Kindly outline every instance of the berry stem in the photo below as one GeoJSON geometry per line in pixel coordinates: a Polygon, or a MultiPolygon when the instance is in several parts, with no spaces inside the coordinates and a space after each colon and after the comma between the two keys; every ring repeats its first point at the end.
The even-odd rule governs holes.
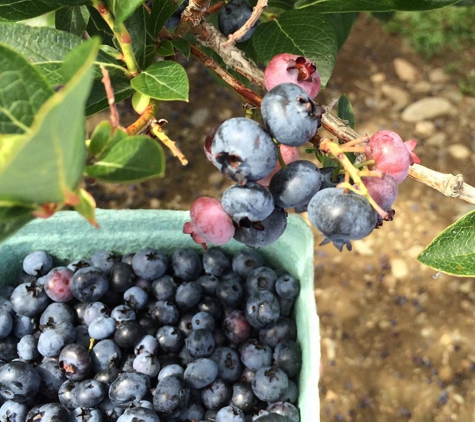
{"type": "Polygon", "coordinates": [[[132,47],[132,39],[130,34],[123,23],[117,24],[108,7],[104,2],[97,0],[93,0],[93,6],[100,14],[112,31],[120,46],[123,56],[122,58],[132,76],[136,76],[140,71],[132,47]]]}
{"type": "Polygon", "coordinates": [[[358,169],[355,168],[341,149],[339,145],[333,142],[329,139],[322,139],[320,146],[320,150],[326,154],[330,154],[338,160],[345,170],[345,181],[337,186],[349,190],[350,190],[365,197],[370,203],[380,216],[384,219],[387,217],[387,213],[373,200],[369,194],[367,189],[361,179],[358,169]],[[348,182],[351,177],[355,185],[359,188],[357,189],[348,182]]]}

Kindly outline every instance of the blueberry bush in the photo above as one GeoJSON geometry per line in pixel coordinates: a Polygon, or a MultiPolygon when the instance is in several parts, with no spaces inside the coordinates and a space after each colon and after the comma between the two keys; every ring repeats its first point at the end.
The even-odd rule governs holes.
{"type": "MultiPolygon", "coordinates": [[[[4,239],[36,217],[49,217],[62,208],[74,209],[95,225],[95,201],[81,183],[85,176],[102,182],[131,183],[165,176],[165,147],[186,166],[186,151],[181,152],[165,125],[167,116],[157,114],[160,101],[187,101],[190,80],[176,57],[195,58],[241,96],[245,105],[243,115],[218,123],[204,140],[204,153],[212,164],[237,183],[226,191],[221,202],[211,198],[200,198],[191,206],[190,219],[182,230],[205,248],[210,244],[222,245],[233,238],[251,247],[261,247],[276,240],[286,228],[287,210],[308,211],[311,223],[339,249],[351,247],[351,240],[363,238],[395,216],[391,206],[397,198],[397,187],[408,175],[446,194],[473,203],[473,188],[464,183],[461,176],[444,175],[420,165],[414,140],[404,141],[391,130],[362,136],[355,132],[353,109],[346,96],[340,97],[335,113],[332,104],[323,106],[314,101],[330,79],[338,52],[344,43],[359,12],[419,11],[457,6],[458,0],[262,0],[247,2],[243,0],[129,0],[23,0],[15,2],[0,0],[0,239],[4,239]],[[120,126],[116,103],[131,98],[137,120],[128,127],[120,126]],[[86,117],[110,108],[110,120],[99,122],[88,140],[85,128],[86,117]],[[297,148],[303,146],[320,161],[321,167],[299,155],[297,148]],[[322,138],[317,129],[325,127],[335,139],[322,138]]],[[[468,276],[475,275],[475,243],[473,233],[475,213],[470,213],[438,236],[419,256],[420,262],[447,273],[468,276]]]]}

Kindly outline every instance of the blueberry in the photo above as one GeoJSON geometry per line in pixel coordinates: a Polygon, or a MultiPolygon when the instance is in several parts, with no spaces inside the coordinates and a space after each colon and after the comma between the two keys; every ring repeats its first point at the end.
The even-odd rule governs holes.
{"type": "Polygon", "coordinates": [[[83,302],[91,302],[99,300],[108,290],[108,280],[101,269],[94,267],[88,267],[77,270],[71,280],[71,288],[73,293],[76,298],[83,302]]]}
{"type": "Polygon", "coordinates": [[[293,207],[298,212],[306,211],[308,203],[316,193],[320,190],[322,179],[319,169],[314,163],[306,160],[299,160],[290,163],[284,168],[278,171],[272,178],[269,185],[269,191],[271,192],[277,206],[288,209],[293,207]]]}
{"type": "Polygon", "coordinates": [[[133,348],[142,338],[145,334],[140,324],[136,321],[132,320],[133,321],[126,321],[120,324],[116,329],[114,335],[114,340],[119,347],[128,348],[133,348]]]}
{"type": "Polygon", "coordinates": [[[140,400],[147,394],[150,388],[150,380],[148,376],[137,372],[124,372],[113,381],[109,388],[109,397],[114,404],[120,407],[127,407],[135,401],[140,400]]]}
{"type": "Polygon", "coordinates": [[[66,322],[74,325],[76,322],[76,316],[72,308],[68,305],[63,303],[53,302],[47,306],[41,315],[39,321],[40,327],[47,325],[52,326],[58,323],[62,322],[66,322]]]}
{"type": "Polygon", "coordinates": [[[50,327],[46,327],[39,337],[37,347],[40,354],[46,357],[54,357],[59,355],[64,346],[69,344],[75,341],[76,332],[73,325],[67,322],[62,322],[50,327]]]}
{"type": "Polygon", "coordinates": [[[276,86],[266,93],[262,100],[261,111],[263,119],[269,131],[281,144],[298,147],[309,141],[315,134],[321,123],[321,117],[325,110],[319,105],[313,102],[302,88],[295,84],[291,83],[284,83],[276,86]]]}
{"type": "Polygon", "coordinates": [[[201,287],[204,295],[213,296],[217,295],[216,294],[216,289],[219,282],[220,281],[218,277],[214,275],[210,274],[206,274],[199,277],[196,281],[201,287]]]}
{"type": "Polygon", "coordinates": [[[92,369],[91,357],[87,348],[76,343],[72,343],[65,346],[62,350],[59,356],[59,366],[63,374],[69,379],[75,381],[81,381],[87,378],[92,369]]]}
{"type": "Polygon", "coordinates": [[[219,300],[225,305],[232,308],[238,308],[244,296],[244,289],[238,277],[237,278],[224,280],[217,286],[216,294],[219,300]]]}
{"type": "Polygon", "coordinates": [[[270,292],[274,292],[275,283],[278,278],[278,276],[274,270],[268,267],[263,266],[253,269],[248,275],[246,279],[246,287],[248,294],[251,294],[258,291],[262,290],[266,290],[270,292]]]}
{"type": "Polygon", "coordinates": [[[82,258],[74,260],[67,265],[67,268],[74,272],[76,272],[78,269],[87,267],[92,266],[92,261],[89,259],[85,258],[82,258]]]}
{"type": "Polygon", "coordinates": [[[237,182],[256,181],[264,178],[271,173],[275,166],[277,161],[276,147],[270,135],[256,122],[250,119],[244,118],[231,118],[223,123],[219,128],[212,142],[211,149],[211,153],[215,157],[216,163],[221,172],[237,182]]]}
{"type": "Polygon", "coordinates": [[[101,302],[97,301],[98,302],[92,302],[88,303],[84,310],[83,317],[84,321],[86,325],[90,325],[94,320],[101,316],[109,316],[110,312],[109,308],[105,304],[101,302]]]}
{"type": "Polygon", "coordinates": [[[148,300],[148,295],[141,287],[133,286],[124,292],[124,300],[125,304],[136,311],[144,309],[146,307],[148,300]]]}
{"type": "Polygon", "coordinates": [[[219,277],[227,273],[231,270],[231,261],[229,256],[225,252],[218,248],[211,247],[205,252],[203,256],[203,268],[206,274],[212,275],[218,277],[219,277]]]}
{"type": "Polygon", "coordinates": [[[273,356],[275,364],[286,372],[289,378],[295,377],[299,374],[302,364],[302,353],[300,348],[296,342],[290,340],[285,342],[279,343],[275,348],[273,356]]]}
{"type": "Polygon", "coordinates": [[[166,366],[161,369],[158,375],[158,382],[162,381],[166,377],[174,375],[179,377],[183,377],[184,372],[184,368],[181,366],[177,364],[172,364],[166,366]]]}
{"type": "Polygon", "coordinates": [[[147,352],[143,352],[136,356],[133,362],[133,369],[138,372],[146,375],[150,377],[154,377],[157,376],[160,370],[160,365],[157,357],[147,352]]]}
{"type": "Polygon", "coordinates": [[[111,336],[115,333],[116,325],[116,321],[114,318],[106,316],[100,316],[91,323],[88,328],[88,333],[90,337],[99,340],[105,339],[111,336]]]}
{"type": "Polygon", "coordinates": [[[28,361],[38,359],[39,355],[37,348],[38,339],[34,335],[30,334],[21,338],[17,345],[17,350],[18,356],[22,359],[28,361]]]}
{"type": "Polygon", "coordinates": [[[10,336],[0,340],[0,363],[4,363],[1,361],[7,362],[11,361],[17,358],[17,349],[16,347],[17,343],[16,339],[15,339],[10,336]]]}
{"type": "Polygon", "coordinates": [[[254,393],[261,401],[273,402],[277,401],[285,392],[288,386],[288,378],[286,372],[279,368],[269,366],[260,368],[256,373],[255,377],[251,384],[254,393]]]}
{"type": "Polygon", "coordinates": [[[29,254],[24,258],[23,263],[23,268],[24,272],[30,275],[39,276],[45,275],[52,269],[53,263],[52,258],[47,252],[43,251],[34,251],[29,254]]]}
{"type": "Polygon", "coordinates": [[[226,336],[231,342],[237,344],[245,342],[249,339],[251,330],[251,326],[248,321],[243,311],[237,310],[233,310],[224,320],[223,325],[223,329],[226,336]]]}
{"type": "Polygon", "coordinates": [[[13,324],[12,333],[15,338],[19,339],[26,335],[34,333],[37,327],[34,319],[28,316],[15,314],[13,318],[13,324]]]}
{"type": "Polygon", "coordinates": [[[154,248],[144,248],[135,254],[132,260],[132,267],[137,275],[147,280],[153,280],[164,275],[168,266],[168,259],[164,253],[154,248]]]}
{"type": "Polygon", "coordinates": [[[288,274],[284,274],[278,278],[275,284],[275,288],[276,292],[281,298],[290,299],[295,299],[298,295],[300,291],[300,284],[299,280],[295,278],[288,274]]]}
{"type": "Polygon", "coordinates": [[[208,409],[217,410],[227,404],[231,395],[231,390],[229,386],[225,381],[218,377],[216,380],[206,387],[201,390],[201,397],[203,405],[208,409]]]}
{"type": "Polygon", "coordinates": [[[70,283],[74,272],[66,267],[56,267],[47,273],[46,276],[42,277],[44,280],[44,286],[46,294],[53,300],[57,302],[67,302],[74,298],[72,291],[70,283]]]}
{"type": "Polygon", "coordinates": [[[284,208],[276,207],[272,213],[267,218],[260,222],[250,224],[249,227],[240,227],[236,229],[234,239],[250,247],[262,247],[273,243],[284,233],[287,223],[287,213],[284,208]]]}
{"type": "Polygon", "coordinates": [[[36,369],[41,378],[40,390],[41,394],[48,398],[50,400],[56,401],[60,387],[66,381],[66,377],[62,373],[58,365],[57,359],[52,359],[50,360],[44,360],[41,364],[36,367],[36,369]]]}
{"type": "Polygon", "coordinates": [[[136,312],[133,309],[126,305],[117,305],[111,312],[111,317],[118,323],[122,322],[127,321],[135,320],[137,316],[136,312]]]}
{"type": "Polygon", "coordinates": [[[216,416],[216,422],[246,422],[245,416],[241,409],[231,405],[232,406],[225,406],[219,410],[216,416]]]}
{"type": "Polygon", "coordinates": [[[153,409],[149,409],[144,407],[133,407],[135,408],[126,409],[124,413],[117,419],[117,422],[160,422],[159,418],[153,409]]]}
{"type": "Polygon", "coordinates": [[[165,276],[160,277],[153,281],[152,288],[152,292],[155,296],[157,300],[166,301],[174,299],[176,292],[177,286],[172,276],[168,275],[163,275],[165,276]]]}
{"type": "Polygon", "coordinates": [[[150,315],[153,319],[157,321],[159,325],[175,325],[179,322],[180,318],[180,312],[176,304],[172,302],[168,301],[162,301],[160,300],[150,305],[149,310],[150,315]]]}
{"type": "Polygon", "coordinates": [[[295,341],[296,339],[296,333],[297,329],[294,321],[290,318],[281,316],[275,323],[259,331],[259,340],[274,349],[277,345],[279,343],[290,340],[295,341]]]}
{"type": "MultiPolygon", "coordinates": [[[[245,0],[231,0],[221,9],[218,18],[218,26],[223,35],[227,36],[237,31],[245,24],[252,14],[252,10],[245,0]]],[[[251,37],[259,23],[258,20],[241,39],[239,42],[244,42],[251,38],[251,37]]]]}
{"type": "Polygon", "coordinates": [[[119,369],[114,367],[110,367],[106,369],[98,372],[94,375],[94,379],[100,381],[108,386],[117,378],[120,373],[119,369]]]}
{"type": "Polygon", "coordinates": [[[39,390],[41,380],[40,376],[34,368],[27,363],[19,361],[16,361],[7,363],[0,367],[0,395],[7,400],[13,400],[17,402],[25,402],[35,396],[39,390]]]}
{"type": "Polygon", "coordinates": [[[90,408],[78,407],[73,410],[70,414],[70,418],[71,418],[70,422],[81,422],[85,421],[90,422],[102,422],[103,420],[101,411],[97,408],[90,408]]]}
{"type": "Polygon", "coordinates": [[[298,409],[292,404],[287,402],[276,402],[269,405],[266,410],[271,413],[275,413],[285,417],[290,422],[300,422],[300,418],[298,409]]]}
{"type": "Polygon", "coordinates": [[[26,421],[44,422],[61,421],[69,421],[70,418],[68,410],[65,407],[58,403],[47,403],[34,408],[29,411],[26,417],[26,421]]]}
{"type": "Polygon", "coordinates": [[[288,418],[279,414],[275,413],[268,413],[261,415],[254,419],[253,422],[290,422],[288,418]]]}
{"type": "Polygon", "coordinates": [[[232,395],[230,400],[231,404],[238,408],[247,413],[253,410],[256,402],[256,398],[252,390],[251,384],[248,382],[239,381],[234,384],[233,387],[232,395]]]}
{"type": "Polygon", "coordinates": [[[201,275],[202,267],[202,261],[200,257],[196,251],[190,248],[178,248],[173,252],[172,259],[172,264],[174,275],[179,278],[186,281],[190,281],[195,280],[201,275]]]}
{"type": "Polygon", "coordinates": [[[322,176],[322,181],[320,189],[321,190],[328,188],[336,188],[338,184],[343,182],[344,180],[344,175],[338,175],[340,174],[335,175],[335,171],[339,170],[338,169],[334,167],[324,167],[320,169],[320,173],[322,176]]]}
{"type": "Polygon", "coordinates": [[[192,331],[188,336],[185,341],[185,345],[188,352],[193,358],[207,357],[211,355],[215,348],[215,343],[214,338],[211,331],[207,329],[198,329],[192,331]]]}
{"type": "Polygon", "coordinates": [[[13,326],[13,320],[12,315],[8,312],[4,310],[0,309],[0,339],[2,339],[8,336],[12,330],[13,326]]]}
{"type": "Polygon", "coordinates": [[[108,339],[104,339],[95,344],[90,354],[93,369],[95,373],[106,370],[112,367],[118,367],[120,363],[122,356],[121,350],[117,344],[112,340],[108,339]]]}
{"type": "Polygon", "coordinates": [[[239,251],[233,256],[232,263],[232,267],[234,272],[242,278],[246,278],[251,271],[255,268],[260,267],[264,265],[264,259],[261,252],[257,250],[248,248],[244,248],[239,251]]]}
{"type": "Polygon", "coordinates": [[[211,356],[211,359],[217,364],[218,372],[218,376],[222,379],[227,382],[233,382],[237,381],[240,377],[242,371],[242,367],[239,355],[239,353],[233,349],[229,347],[220,347],[215,350],[211,356]]]}
{"type": "Polygon", "coordinates": [[[153,396],[153,406],[160,418],[169,418],[178,416],[180,412],[184,410],[188,404],[190,392],[189,388],[181,377],[172,375],[165,378],[158,383],[153,396]]]}
{"type": "Polygon", "coordinates": [[[29,408],[26,404],[22,403],[14,402],[16,401],[7,400],[0,408],[0,421],[11,422],[25,422],[26,418],[29,408]]]}
{"type": "Polygon", "coordinates": [[[183,378],[188,384],[191,388],[200,389],[205,387],[212,383],[216,379],[218,372],[218,367],[216,363],[211,359],[207,358],[199,358],[188,365],[184,372],[183,378]]]}
{"type": "Polygon", "coordinates": [[[92,266],[101,269],[105,274],[109,274],[113,265],[121,261],[121,257],[113,252],[109,251],[102,250],[94,253],[91,259],[92,266]]]}
{"type": "Polygon", "coordinates": [[[75,389],[78,384],[78,382],[71,380],[65,380],[58,390],[58,397],[61,404],[68,409],[72,409],[77,408],[76,398],[75,393],[75,389]]]}
{"type": "Polygon", "coordinates": [[[280,315],[280,306],[275,295],[267,290],[260,290],[251,294],[246,303],[245,311],[246,317],[252,326],[259,329],[264,328],[276,322],[280,315]]]}
{"type": "Polygon", "coordinates": [[[151,354],[155,354],[156,355],[159,349],[159,344],[157,340],[154,336],[147,334],[134,346],[134,353],[137,355],[144,352],[147,352],[151,354]]]}
{"type": "Polygon", "coordinates": [[[89,379],[81,382],[77,385],[74,391],[75,397],[76,402],[79,407],[92,408],[96,406],[103,400],[106,395],[108,390],[107,385],[95,379],[89,379]]]}
{"type": "Polygon", "coordinates": [[[194,314],[191,320],[192,328],[193,329],[195,330],[201,328],[205,328],[211,331],[213,331],[215,327],[215,319],[210,313],[202,311],[199,312],[195,314],[194,314]]]}
{"type": "Polygon", "coordinates": [[[274,210],[274,199],[269,189],[257,183],[249,182],[244,185],[238,184],[233,185],[226,190],[223,195],[221,201],[223,209],[230,215],[238,226],[244,224],[249,224],[249,222],[256,222],[261,221],[268,217],[274,210]]]}
{"type": "Polygon", "coordinates": [[[241,357],[240,357],[243,364],[252,371],[256,372],[259,368],[266,366],[270,366],[272,362],[272,352],[271,348],[267,345],[261,343],[254,339],[251,339],[242,346],[240,350],[241,357]]]}
{"type": "Polygon", "coordinates": [[[109,276],[110,284],[110,288],[118,292],[123,292],[134,285],[135,281],[137,277],[131,265],[125,262],[114,263],[114,264],[111,268],[109,276]]]}
{"type": "Polygon", "coordinates": [[[37,285],[36,281],[29,283],[24,283],[17,286],[12,293],[10,300],[14,310],[17,314],[27,316],[33,316],[40,315],[48,305],[50,301],[44,290],[43,286],[37,285]]]}
{"type": "Polygon", "coordinates": [[[159,344],[161,349],[166,352],[173,353],[178,352],[182,349],[185,340],[185,336],[183,332],[177,328],[169,325],[160,327],[157,331],[156,338],[159,344]]]}

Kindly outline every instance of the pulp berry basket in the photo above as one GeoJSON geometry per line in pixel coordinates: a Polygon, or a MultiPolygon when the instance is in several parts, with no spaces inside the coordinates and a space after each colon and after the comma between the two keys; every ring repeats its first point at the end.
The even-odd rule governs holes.
{"type": "MultiPolygon", "coordinates": [[[[161,250],[169,255],[178,247],[191,247],[202,252],[202,247],[194,243],[190,237],[182,233],[183,224],[189,219],[189,213],[182,211],[130,210],[97,210],[97,219],[100,229],[94,228],[75,212],[60,212],[46,220],[34,220],[0,245],[0,285],[12,283],[21,269],[23,257],[35,250],[46,250],[56,259],[56,265],[81,257],[89,257],[98,250],[109,250],[124,254],[137,251],[145,247],[153,247],[161,250]]],[[[277,242],[261,249],[268,265],[278,269],[284,270],[301,281],[301,290],[295,306],[294,315],[298,329],[297,342],[301,345],[303,362],[299,381],[299,404],[302,422],[318,422],[320,410],[318,389],[320,357],[320,342],[319,327],[314,298],[313,239],[312,231],[302,219],[295,215],[289,215],[287,230],[277,242]]],[[[237,242],[232,241],[222,248],[232,254],[245,246],[237,242]]]]}

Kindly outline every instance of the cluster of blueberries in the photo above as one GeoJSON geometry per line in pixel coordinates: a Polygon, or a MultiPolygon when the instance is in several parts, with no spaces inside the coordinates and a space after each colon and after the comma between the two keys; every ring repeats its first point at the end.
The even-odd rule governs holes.
{"type": "Polygon", "coordinates": [[[52,257],[44,251],[35,251],[24,257],[22,270],[14,285],[0,289],[0,422],[99,422],[103,421],[132,422],[299,422],[297,379],[302,365],[301,349],[296,341],[296,325],[290,314],[300,290],[300,282],[288,274],[276,271],[265,265],[263,255],[258,251],[245,248],[231,256],[218,248],[211,248],[202,255],[190,248],[177,248],[170,257],[155,248],[145,248],[137,252],[121,256],[109,251],[98,251],[89,259],[77,259],[64,266],[54,266],[52,257]]]}

